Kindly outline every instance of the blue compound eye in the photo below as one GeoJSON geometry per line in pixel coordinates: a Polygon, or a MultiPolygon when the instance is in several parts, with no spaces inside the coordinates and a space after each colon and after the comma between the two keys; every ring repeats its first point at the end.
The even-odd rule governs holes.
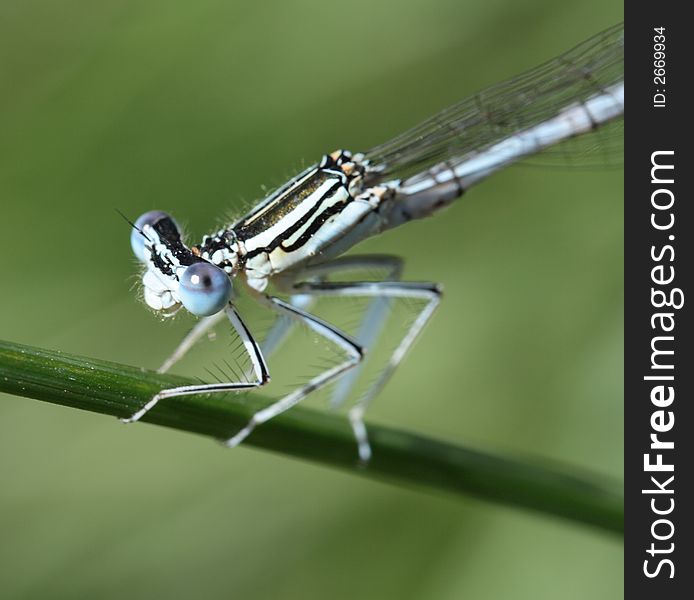
{"type": "Polygon", "coordinates": [[[228,275],[221,269],[207,262],[198,262],[186,268],[183,274],[179,279],[179,298],[188,311],[198,316],[207,316],[215,314],[224,308],[232,296],[232,286],[228,275]]]}
{"type": "Polygon", "coordinates": [[[142,214],[135,222],[135,227],[131,230],[130,241],[132,249],[135,255],[141,262],[145,262],[147,258],[146,254],[145,245],[147,241],[145,228],[146,225],[151,226],[155,223],[163,219],[168,219],[172,222],[174,222],[172,218],[165,212],[157,210],[153,210],[142,214]],[[142,234],[143,230],[145,235],[142,234]]]}

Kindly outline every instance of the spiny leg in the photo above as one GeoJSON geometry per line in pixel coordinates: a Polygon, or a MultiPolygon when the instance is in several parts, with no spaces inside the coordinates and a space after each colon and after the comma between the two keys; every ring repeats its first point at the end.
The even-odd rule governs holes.
{"type": "Polygon", "coordinates": [[[222,382],[211,384],[207,384],[184,386],[163,390],[159,392],[139,410],[129,417],[120,420],[125,423],[131,423],[139,420],[153,408],[161,399],[186,395],[235,391],[260,387],[269,381],[269,375],[266,363],[259,346],[231,303],[224,312],[239,335],[250,358],[256,380],[249,382],[222,382]]]}
{"type": "Polygon", "coordinates": [[[314,331],[342,348],[348,355],[347,359],[313,378],[306,384],[267,407],[255,413],[246,426],[230,439],[225,442],[227,446],[232,447],[236,446],[249,436],[255,427],[290,409],[301,401],[310,393],[327,385],[358,364],[364,355],[362,349],[355,341],[335,327],[313,315],[278,298],[272,297],[266,297],[267,304],[272,308],[302,322],[314,331]]]}
{"type": "MultiPolygon", "coordinates": [[[[261,343],[261,348],[264,356],[269,359],[272,354],[280,348],[287,339],[293,327],[297,322],[297,320],[286,315],[278,313],[277,318],[261,343]]],[[[314,302],[314,298],[310,296],[302,294],[295,294],[288,297],[288,301],[291,305],[302,310],[309,311],[314,302]]]]}
{"type": "MultiPolygon", "coordinates": [[[[390,298],[374,297],[370,302],[365,312],[355,338],[364,348],[370,349],[376,346],[378,340],[381,335],[391,309],[390,298]]],[[[359,379],[366,362],[371,358],[369,354],[365,360],[356,368],[352,370],[339,380],[335,386],[330,401],[330,405],[333,410],[337,410],[342,406],[359,379]]]]}
{"type": "Polygon", "coordinates": [[[427,302],[392,354],[388,363],[373,384],[349,411],[349,417],[358,445],[359,455],[362,461],[368,461],[372,455],[364,422],[364,415],[373,398],[384,386],[432,315],[439,303],[441,294],[438,285],[431,283],[388,281],[390,282],[365,282],[343,283],[326,282],[314,283],[308,282],[296,285],[295,289],[303,293],[321,296],[360,296],[365,297],[421,299],[427,302]]]}
{"type": "MultiPolygon", "coordinates": [[[[325,281],[330,277],[346,271],[363,271],[367,274],[369,270],[379,269],[384,271],[384,275],[380,279],[396,280],[400,278],[402,267],[402,259],[389,255],[355,255],[335,259],[318,265],[301,270],[298,274],[290,273],[285,278],[278,281],[279,288],[283,287],[288,293],[297,280],[325,281]]],[[[291,318],[281,315],[277,320],[267,334],[260,346],[267,360],[286,340],[293,326],[297,323],[296,319],[291,318]]],[[[362,363],[339,380],[330,405],[336,408],[341,404],[342,400],[336,400],[337,396],[346,396],[357,377],[362,363]],[[343,393],[338,394],[337,388],[345,389],[343,393]]],[[[310,312],[315,300],[314,296],[303,294],[291,294],[288,298],[288,302],[299,309],[310,312]]],[[[362,329],[365,337],[374,329],[365,327],[368,322],[378,322],[378,314],[370,320],[368,314],[364,319],[360,332],[355,337],[362,347],[372,344],[370,339],[361,339],[362,329]]],[[[381,313],[383,306],[377,313],[381,313]]]]}
{"type": "MultiPolygon", "coordinates": [[[[342,273],[350,271],[363,275],[360,280],[374,278],[373,270],[380,270],[379,280],[400,280],[403,262],[401,258],[390,255],[355,255],[340,258],[307,268],[296,274],[291,283],[291,288],[306,282],[324,282],[330,277],[335,277],[342,273]]],[[[362,318],[361,324],[355,336],[356,341],[364,348],[371,348],[376,344],[391,308],[390,298],[373,297],[362,318]]],[[[369,359],[367,354],[364,360],[356,367],[341,377],[334,387],[330,401],[331,408],[336,409],[342,405],[357,382],[363,368],[369,359]]],[[[310,298],[312,294],[300,294],[291,297],[310,298]]]]}
{"type": "Polygon", "coordinates": [[[174,351],[157,370],[157,373],[165,373],[176,363],[183,358],[188,351],[211,329],[221,321],[226,316],[224,311],[221,311],[214,315],[200,319],[191,330],[183,339],[174,351]]]}

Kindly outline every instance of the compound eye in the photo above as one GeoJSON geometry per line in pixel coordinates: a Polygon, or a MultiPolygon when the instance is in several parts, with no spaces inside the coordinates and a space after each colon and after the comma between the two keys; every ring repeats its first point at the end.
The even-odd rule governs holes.
{"type": "Polygon", "coordinates": [[[157,210],[153,210],[143,214],[134,222],[135,228],[131,230],[130,241],[132,249],[136,257],[142,262],[147,261],[147,253],[145,245],[148,241],[146,237],[148,229],[161,220],[167,219],[175,224],[172,218],[165,212],[157,210]]]}
{"type": "Polygon", "coordinates": [[[179,280],[179,289],[178,294],[181,301],[188,311],[198,316],[209,316],[215,314],[224,308],[232,296],[232,286],[228,275],[221,269],[207,262],[197,262],[185,269],[179,280]]]}

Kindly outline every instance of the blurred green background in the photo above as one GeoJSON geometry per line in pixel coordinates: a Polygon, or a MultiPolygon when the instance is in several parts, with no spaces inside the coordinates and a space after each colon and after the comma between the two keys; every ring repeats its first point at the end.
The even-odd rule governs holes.
{"type": "MultiPolygon", "coordinates": [[[[331,3],[314,0],[261,2],[132,0],[85,1],[3,0],[0,4],[0,237],[3,246],[0,338],[155,368],[171,349],[177,338],[135,299],[128,228],[112,209],[134,216],[154,207],[172,212],[198,238],[224,216],[335,148],[367,149],[475,90],[535,65],[621,19],[622,5],[615,1],[410,0],[331,3]]],[[[255,450],[224,451],[208,440],[146,425],[124,427],[114,419],[4,395],[0,399],[0,596],[8,598],[330,598],[528,598],[607,599],[622,597],[622,540],[582,526],[530,513],[397,488],[255,450]]],[[[391,232],[359,248],[405,256],[407,279],[441,281],[447,290],[441,310],[372,410],[370,419],[497,452],[557,461],[622,478],[622,173],[548,170],[518,166],[490,179],[442,216],[391,232]]]]}

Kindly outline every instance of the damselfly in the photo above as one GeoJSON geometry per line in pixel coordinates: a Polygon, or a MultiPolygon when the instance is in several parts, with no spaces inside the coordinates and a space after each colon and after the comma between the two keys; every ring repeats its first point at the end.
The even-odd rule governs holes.
{"type": "MultiPolygon", "coordinates": [[[[559,152],[542,156],[585,164],[585,159],[610,160],[621,153],[621,122],[624,105],[623,66],[623,25],[617,25],[591,38],[566,53],[508,81],[479,92],[390,141],[363,153],[336,150],[283,185],[233,224],[203,238],[199,245],[186,246],[174,219],[159,210],[143,214],[133,225],[131,242],[134,253],[145,264],[142,280],[146,304],[167,316],[183,307],[201,319],[159,370],[166,371],[218,322],[226,318],[237,332],[250,359],[252,375],[247,380],[204,383],[162,390],[125,422],[137,421],[163,399],[184,395],[252,389],[268,383],[270,376],[263,349],[238,312],[231,281],[240,281],[252,297],[272,311],[302,323],[343,350],[345,358],[254,415],[245,427],[225,442],[235,447],[261,424],[301,402],[310,393],[335,382],[334,405],[348,398],[354,375],[384,316],[382,310],[369,311],[357,335],[352,336],[310,312],[311,298],[338,296],[380,299],[417,299],[422,306],[392,353],[384,369],[348,413],[362,461],[369,460],[371,453],[363,416],[372,399],[387,382],[439,304],[441,291],[436,283],[400,282],[401,261],[391,256],[339,256],[364,239],[414,219],[425,217],[448,205],[482,179],[512,163],[556,146],[559,152]],[[340,281],[345,270],[383,268],[389,275],[383,280],[340,281]],[[281,292],[277,296],[269,292],[268,283],[281,292]]],[[[265,340],[265,349],[275,344],[265,340]]]]}

